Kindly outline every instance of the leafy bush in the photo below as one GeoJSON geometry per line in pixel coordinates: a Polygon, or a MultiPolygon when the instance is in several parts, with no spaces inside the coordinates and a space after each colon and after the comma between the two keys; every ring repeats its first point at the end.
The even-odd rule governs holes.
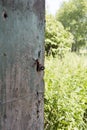
{"type": "Polygon", "coordinates": [[[46,58],[45,62],[46,66],[45,77],[45,130],[86,130],[87,128],[87,62],[85,57],[80,57],[75,54],[69,53],[71,54],[66,54],[65,58],[63,59],[62,60],[62,61],[57,58],[46,58]]]}
{"type": "Polygon", "coordinates": [[[69,0],[68,2],[64,2],[61,7],[57,12],[56,17],[57,21],[60,21],[63,25],[66,30],[66,28],[73,34],[74,38],[74,44],[72,44],[72,51],[76,51],[78,52],[80,48],[86,45],[87,43],[87,0],[69,0]]]}
{"type": "Polygon", "coordinates": [[[63,56],[66,51],[70,49],[73,42],[74,42],[73,37],[73,36],[69,31],[65,30],[62,24],[60,23],[62,22],[57,21],[53,16],[49,15],[47,15],[46,18],[46,25],[45,38],[46,36],[45,43],[45,48],[46,54],[47,56],[52,55],[54,58],[55,56],[56,55],[63,56]]]}

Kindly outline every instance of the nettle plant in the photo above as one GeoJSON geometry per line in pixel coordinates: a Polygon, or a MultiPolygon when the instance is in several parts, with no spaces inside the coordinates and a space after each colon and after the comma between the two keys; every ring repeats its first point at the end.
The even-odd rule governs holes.
{"type": "Polygon", "coordinates": [[[46,58],[45,63],[46,68],[45,75],[45,130],[86,130],[87,128],[87,62],[85,57],[80,57],[75,54],[73,54],[69,53],[68,55],[67,53],[64,59],[62,59],[62,61],[57,58],[46,58]]]}

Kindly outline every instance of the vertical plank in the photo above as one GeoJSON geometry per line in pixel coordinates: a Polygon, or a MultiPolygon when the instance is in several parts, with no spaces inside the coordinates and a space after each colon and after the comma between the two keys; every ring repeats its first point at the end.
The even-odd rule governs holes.
{"type": "Polygon", "coordinates": [[[44,101],[43,99],[44,91],[43,70],[39,71],[37,71],[37,64],[35,64],[35,59],[38,59],[39,63],[43,65],[44,65],[44,30],[45,12],[44,1],[46,0],[1,0],[0,3],[0,130],[43,130],[44,118],[43,110],[44,106],[44,101]]]}

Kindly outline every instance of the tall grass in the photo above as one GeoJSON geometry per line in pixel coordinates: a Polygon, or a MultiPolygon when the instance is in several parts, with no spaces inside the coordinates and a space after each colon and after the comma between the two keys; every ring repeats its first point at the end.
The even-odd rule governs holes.
{"type": "Polygon", "coordinates": [[[45,65],[46,69],[45,74],[45,130],[87,130],[87,57],[85,56],[79,56],[73,53],[68,53],[70,54],[66,54],[65,58],[61,60],[57,59],[59,58],[53,58],[51,57],[47,58],[46,56],[45,65]]]}

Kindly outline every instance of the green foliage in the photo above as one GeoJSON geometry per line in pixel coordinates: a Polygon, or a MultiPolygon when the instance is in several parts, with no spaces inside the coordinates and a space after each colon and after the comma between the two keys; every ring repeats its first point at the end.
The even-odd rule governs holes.
{"type": "Polygon", "coordinates": [[[87,1],[85,0],[70,0],[69,2],[65,2],[57,13],[56,16],[57,20],[61,22],[62,22],[63,26],[66,28],[73,34],[74,38],[75,44],[72,44],[72,51],[76,51],[80,49],[79,48],[87,43],[86,40],[87,42],[87,1]]]}
{"type": "Polygon", "coordinates": [[[46,18],[46,31],[45,36],[46,34],[45,45],[46,55],[50,55],[52,54],[54,56],[60,54],[58,55],[63,55],[66,50],[70,50],[68,49],[71,48],[71,44],[73,43],[73,37],[71,33],[65,30],[63,26],[60,22],[56,21],[56,20],[53,16],[49,15],[47,15],[46,18]]]}
{"type": "Polygon", "coordinates": [[[66,55],[64,59],[62,59],[62,61],[57,58],[46,58],[45,63],[46,68],[45,75],[45,130],[86,130],[87,128],[87,62],[86,57],[80,57],[75,54],[70,54],[66,54],[66,55]]]}

